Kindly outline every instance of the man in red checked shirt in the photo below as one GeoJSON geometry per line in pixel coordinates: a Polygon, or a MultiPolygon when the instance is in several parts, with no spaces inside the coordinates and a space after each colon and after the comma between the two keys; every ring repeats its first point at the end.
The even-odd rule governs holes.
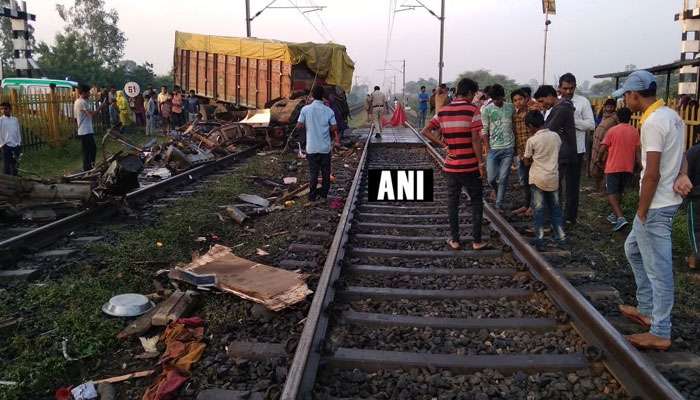
{"type": "Polygon", "coordinates": [[[448,184],[448,210],[451,234],[451,239],[447,242],[449,247],[454,250],[461,250],[459,227],[459,203],[462,187],[466,188],[471,200],[473,229],[472,233],[473,239],[472,248],[477,251],[485,248],[489,245],[482,240],[483,195],[481,178],[484,166],[484,162],[482,154],[480,132],[482,128],[480,111],[477,105],[472,104],[473,96],[479,89],[478,84],[472,80],[465,78],[458,82],[455,99],[449,104],[443,105],[421,133],[432,142],[447,147],[447,155],[443,171],[446,175],[448,184]],[[434,130],[439,130],[442,136],[442,142],[435,133],[434,130]]]}

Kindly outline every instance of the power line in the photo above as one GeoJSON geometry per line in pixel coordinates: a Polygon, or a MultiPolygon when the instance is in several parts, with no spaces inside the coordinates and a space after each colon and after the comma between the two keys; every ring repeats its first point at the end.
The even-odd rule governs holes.
{"type": "MultiPolygon", "coordinates": [[[[398,4],[398,0],[389,0],[389,10],[387,31],[385,51],[384,63],[385,67],[387,62],[391,42],[394,24],[395,15],[395,11],[398,4]]],[[[385,70],[384,72],[382,86],[386,86],[387,75],[385,70]]]]}
{"type": "Polygon", "coordinates": [[[325,42],[329,41],[325,35],[321,32],[313,22],[299,7],[293,0],[289,0],[289,3],[297,9],[297,10],[307,21],[321,37],[325,42]]]}
{"type": "MultiPolygon", "coordinates": [[[[333,42],[337,42],[336,41],[331,31],[330,31],[325,23],[323,18],[320,12],[315,14],[319,20],[322,26],[333,42]]],[[[318,5],[312,0],[308,0],[309,4],[314,7],[318,5]]]]}

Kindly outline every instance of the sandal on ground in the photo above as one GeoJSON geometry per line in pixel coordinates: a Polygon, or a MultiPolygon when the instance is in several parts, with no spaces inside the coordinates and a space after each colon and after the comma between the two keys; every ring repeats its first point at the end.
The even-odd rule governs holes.
{"type": "Polygon", "coordinates": [[[454,251],[458,251],[462,249],[462,247],[459,241],[457,241],[449,239],[446,242],[449,248],[454,251]]]}

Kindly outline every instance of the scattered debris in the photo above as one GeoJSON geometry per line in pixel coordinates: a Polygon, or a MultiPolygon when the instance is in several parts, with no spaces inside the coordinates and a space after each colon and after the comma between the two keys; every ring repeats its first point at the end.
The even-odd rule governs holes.
{"type": "Polygon", "coordinates": [[[180,291],[176,291],[166,300],[158,306],[158,309],[151,319],[153,326],[165,326],[183,316],[193,308],[196,295],[196,292],[190,291],[184,292],[180,291]]]}
{"type": "Polygon", "coordinates": [[[59,388],[55,391],[54,396],[55,400],[71,400],[72,397],[71,392],[71,387],[61,387],[63,388],[59,388]]]}
{"type": "Polygon", "coordinates": [[[159,336],[155,336],[150,338],[144,337],[139,337],[139,339],[145,352],[150,353],[159,351],[157,349],[157,344],[159,340],[159,336]]]}
{"type": "Polygon", "coordinates": [[[62,353],[64,358],[68,361],[76,361],[79,359],[71,357],[68,355],[68,351],[67,347],[68,343],[68,339],[64,337],[62,341],[62,353]]]}
{"type": "Polygon", "coordinates": [[[268,200],[256,195],[245,194],[241,194],[237,196],[241,200],[245,202],[257,205],[264,208],[269,207],[270,203],[268,200]]]}
{"type": "Polygon", "coordinates": [[[112,297],[108,302],[103,305],[102,310],[105,313],[111,316],[118,317],[133,317],[141,315],[151,310],[154,306],[153,302],[144,295],[132,293],[128,293],[112,297]]]}
{"type": "Polygon", "coordinates": [[[284,184],[288,185],[292,184],[296,184],[298,180],[297,177],[284,177],[283,180],[284,184]]]}
{"type": "Polygon", "coordinates": [[[117,383],[136,378],[140,378],[149,376],[153,374],[156,370],[144,370],[146,371],[141,371],[113,377],[96,380],[92,382],[93,384],[112,383],[117,383]]]}
{"type": "Polygon", "coordinates": [[[229,247],[214,245],[206,254],[194,258],[191,263],[183,267],[178,267],[171,271],[169,276],[174,279],[180,279],[183,270],[201,276],[212,275],[215,280],[215,287],[223,291],[232,293],[242,298],[262,304],[274,311],[278,311],[303,300],[308,294],[312,293],[304,282],[304,276],[300,274],[258,263],[235,256],[229,247]]]}
{"type": "Polygon", "coordinates": [[[262,249],[258,248],[256,250],[256,254],[259,256],[266,256],[270,254],[270,253],[262,249]]]}
{"type": "Polygon", "coordinates": [[[334,197],[330,199],[329,200],[329,208],[337,210],[343,208],[345,204],[345,200],[342,198],[338,197],[334,197]]]}
{"type": "Polygon", "coordinates": [[[198,317],[190,318],[179,319],[169,325],[160,339],[165,343],[165,351],[161,361],[162,371],[155,382],[147,389],[143,396],[143,400],[153,400],[170,399],[189,378],[190,367],[200,359],[207,345],[203,342],[204,334],[204,321],[198,317]]]}
{"type": "Polygon", "coordinates": [[[247,215],[238,208],[236,207],[227,207],[226,210],[227,215],[233,219],[233,220],[239,224],[242,224],[248,217],[247,215]]]}
{"type": "Polygon", "coordinates": [[[276,200],[278,202],[282,202],[282,203],[296,196],[300,193],[305,192],[308,194],[309,183],[306,183],[284,195],[276,200]]]}
{"type": "Polygon", "coordinates": [[[15,381],[10,381],[0,380],[0,385],[11,386],[17,385],[19,383],[15,381]]]}
{"type": "Polygon", "coordinates": [[[151,178],[166,179],[172,176],[172,173],[166,168],[160,167],[162,168],[157,168],[151,169],[146,172],[146,176],[147,178],[151,178]]]}
{"type": "Polygon", "coordinates": [[[80,385],[72,389],[71,392],[72,395],[75,400],[87,400],[96,399],[98,396],[95,386],[92,382],[88,382],[80,385]]]}
{"type": "Polygon", "coordinates": [[[206,237],[200,236],[195,239],[195,242],[202,243],[200,242],[205,242],[207,241],[206,237]]]}

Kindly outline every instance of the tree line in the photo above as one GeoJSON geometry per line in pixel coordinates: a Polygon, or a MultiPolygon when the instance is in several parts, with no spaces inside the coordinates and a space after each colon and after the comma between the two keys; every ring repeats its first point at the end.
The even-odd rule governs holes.
{"type": "MultiPolygon", "coordinates": [[[[143,85],[172,85],[172,75],[159,76],[154,72],[152,63],[146,62],[139,64],[131,60],[124,60],[124,51],[127,37],[118,27],[119,15],[115,9],[107,9],[104,0],[75,0],[72,6],[68,7],[60,4],[56,4],[56,11],[65,24],[62,30],[55,34],[53,43],[40,42],[36,43],[32,36],[35,57],[41,69],[41,76],[56,79],[66,79],[105,87],[113,85],[120,87],[127,81],[135,81],[143,85]]],[[[9,18],[0,18],[0,57],[2,62],[3,76],[13,76],[12,61],[13,57],[11,24],[9,18]]],[[[0,5],[9,6],[9,0],[0,0],[0,5]]]]}

